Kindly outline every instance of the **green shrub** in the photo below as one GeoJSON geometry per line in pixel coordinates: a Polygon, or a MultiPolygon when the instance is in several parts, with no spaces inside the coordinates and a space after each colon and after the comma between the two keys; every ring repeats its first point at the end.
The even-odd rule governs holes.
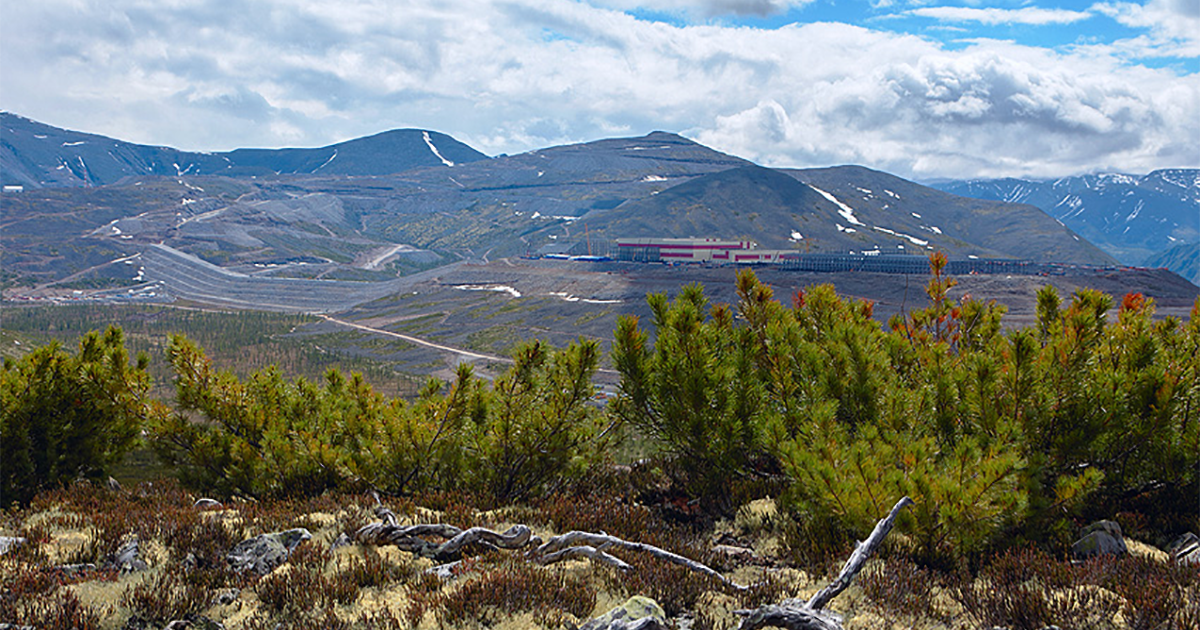
{"type": "Polygon", "coordinates": [[[56,343],[37,349],[16,361],[6,360],[0,372],[0,496],[0,506],[26,502],[40,490],[79,478],[102,479],[109,467],[118,462],[137,442],[140,429],[160,409],[148,400],[149,378],[146,372],[147,358],[141,355],[131,366],[121,330],[111,326],[104,334],[93,331],[80,339],[78,352],[72,356],[56,343]]]}
{"type": "Polygon", "coordinates": [[[256,496],[311,496],[334,487],[368,488],[391,494],[467,488],[502,502],[546,492],[579,475],[599,452],[599,411],[589,404],[593,393],[591,378],[598,360],[598,345],[588,340],[554,352],[538,341],[518,348],[514,366],[490,387],[464,363],[446,394],[441,382],[432,379],[412,403],[379,395],[356,373],[348,378],[331,368],[320,386],[302,378],[287,382],[276,367],[256,372],[244,382],[229,372],[216,370],[198,347],[179,336],[172,338],[167,351],[175,370],[178,410],[153,426],[155,447],[163,459],[179,466],[190,485],[223,493],[256,496]],[[205,419],[198,423],[192,416],[197,412],[205,419]]]}

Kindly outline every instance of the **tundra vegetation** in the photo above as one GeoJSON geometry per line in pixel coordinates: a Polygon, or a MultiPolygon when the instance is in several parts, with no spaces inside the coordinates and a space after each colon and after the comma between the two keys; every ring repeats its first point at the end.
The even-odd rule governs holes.
{"type": "Polygon", "coordinates": [[[450,384],[432,380],[411,397],[379,394],[360,374],[329,369],[321,379],[289,378],[276,366],[241,375],[217,367],[191,340],[175,334],[163,343],[176,391],[172,399],[152,397],[147,355],[130,362],[119,328],[84,335],[75,354],[54,343],[6,361],[0,375],[0,500],[6,508],[0,532],[27,542],[0,556],[0,621],[44,627],[161,627],[173,619],[217,618],[228,627],[371,628],[515,626],[574,627],[629,595],[650,595],[674,618],[689,617],[693,627],[733,627],[732,611],[810,592],[903,495],[914,501],[845,601],[846,627],[1183,628],[1200,626],[1200,574],[1145,552],[1070,563],[1065,558],[1081,526],[1100,518],[1117,520],[1130,538],[1161,547],[1181,532],[1200,530],[1200,300],[1188,320],[1154,319],[1154,301],[1133,293],[1120,300],[1086,289],[1064,299],[1048,286],[1039,295],[1036,327],[1005,330],[1003,305],[950,296],[944,256],[933,255],[928,306],[878,325],[869,302],[844,299],[828,286],[811,286],[784,306],[749,270],[739,274],[737,305],[709,305],[701,286],[685,286],[676,297],[649,295],[653,321],[619,320],[611,360],[622,376],[618,396],[606,406],[595,405],[591,380],[601,349],[585,339],[558,350],[538,341],[520,346],[509,371],[489,383],[463,364],[450,384]],[[472,547],[444,578],[426,571],[433,561],[390,548],[328,549],[338,534],[356,532],[382,507],[405,522],[439,522],[463,528],[523,523],[546,537],[578,529],[645,543],[717,567],[752,587],[610,548],[631,569],[583,562],[543,567],[519,553],[472,547]],[[260,578],[229,571],[223,556],[238,540],[295,526],[314,531],[283,568],[260,578]],[[133,447],[152,449],[179,477],[117,491],[81,480],[104,480],[114,462],[133,447]],[[119,574],[108,559],[131,538],[141,541],[152,567],[141,574],[119,574]],[[652,456],[627,462],[630,441],[652,444],[652,456]],[[222,500],[220,511],[192,508],[196,495],[222,500]],[[51,568],[66,564],[93,565],[78,573],[51,568]]]}

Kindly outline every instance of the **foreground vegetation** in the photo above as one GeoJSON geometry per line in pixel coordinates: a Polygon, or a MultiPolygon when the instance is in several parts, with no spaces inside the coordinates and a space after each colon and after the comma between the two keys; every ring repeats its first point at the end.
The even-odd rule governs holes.
{"type": "Polygon", "coordinates": [[[1200,301],[1187,321],[1153,319],[1154,303],[1137,294],[1125,295],[1112,318],[1112,297],[1084,290],[1064,301],[1049,287],[1039,294],[1037,327],[1005,332],[1002,305],[950,297],[944,256],[931,257],[930,306],[878,327],[868,302],[847,301],[822,285],[795,296],[789,310],[748,271],[739,277],[737,306],[709,306],[700,287],[686,286],[675,300],[651,295],[653,332],[631,317],[619,322],[612,358],[622,377],[619,396],[605,408],[592,403],[591,377],[600,356],[597,344],[584,340],[558,351],[536,342],[518,349],[512,369],[489,384],[462,365],[452,383],[430,382],[411,399],[381,395],[361,376],[330,369],[321,380],[288,379],[277,366],[239,375],[218,369],[198,345],[178,335],[164,343],[176,391],[172,401],[151,397],[148,358],[130,362],[121,330],[85,335],[75,355],[52,343],[3,366],[0,501],[14,506],[7,529],[20,530],[35,544],[4,562],[3,616],[42,614],[20,602],[53,595],[65,611],[79,594],[36,570],[49,559],[100,562],[130,532],[162,545],[155,586],[122,596],[120,614],[135,615],[138,598],[175,592],[196,613],[218,588],[240,587],[257,593],[256,615],[331,628],[297,606],[269,604],[274,582],[321,592],[314,609],[366,627],[493,623],[516,612],[516,605],[492,600],[508,592],[554,592],[559,599],[525,601],[541,626],[567,625],[589,617],[600,594],[649,593],[674,612],[693,611],[704,625],[729,623],[711,611],[794,594],[809,584],[795,570],[821,575],[904,494],[916,502],[899,520],[898,535],[861,583],[865,609],[883,620],[917,619],[935,626],[1195,627],[1197,572],[1138,556],[1071,565],[1058,562],[1082,525],[1099,518],[1117,519],[1130,536],[1161,547],[1181,531],[1200,529],[1200,301]],[[620,576],[589,568],[551,571],[496,554],[480,556],[461,586],[434,584],[407,559],[361,551],[331,554],[310,543],[289,572],[255,581],[223,571],[220,554],[245,536],[306,523],[330,540],[366,521],[365,491],[385,496],[398,512],[430,508],[454,526],[524,522],[552,531],[599,530],[711,560],[713,538],[722,532],[765,551],[756,563],[777,569],[749,594],[723,592],[720,583],[646,564],[620,576]],[[65,493],[52,490],[80,478],[98,478],[141,439],[177,471],[186,489],[240,502],[229,517],[210,521],[173,485],[116,494],[73,486],[65,493]],[[401,589],[420,611],[360,619],[344,607],[363,604],[363,589],[401,589]],[[623,467],[622,439],[652,442],[654,456],[623,467]],[[87,532],[87,545],[65,553],[54,543],[62,529],[87,532]],[[211,559],[211,574],[178,566],[189,555],[211,559]],[[769,519],[750,516],[765,503],[773,507],[769,519]]]}

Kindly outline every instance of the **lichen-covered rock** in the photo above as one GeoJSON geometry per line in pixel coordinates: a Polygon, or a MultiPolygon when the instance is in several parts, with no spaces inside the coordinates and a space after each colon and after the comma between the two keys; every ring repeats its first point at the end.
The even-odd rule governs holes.
{"type": "Polygon", "coordinates": [[[1120,526],[1116,522],[1108,520],[1100,520],[1083,529],[1082,536],[1072,547],[1073,556],[1077,559],[1085,559],[1103,555],[1124,555],[1128,553],[1120,526]]]}
{"type": "Polygon", "coordinates": [[[311,539],[311,533],[302,527],[284,531],[264,534],[240,542],[227,554],[227,560],[233,570],[240,572],[251,570],[261,575],[267,574],[287,560],[293,549],[303,541],[311,539]]]}
{"type": "Polygon", "coordinates": [[[1176,562],[1181,564],[1200,565],[1200,537],[1191,532],[1187,532],[1172,542],[1168,548],[1171,558],[1176,562]]]}
{"type": "Polygon", "coordinates": [[[667,630],[665,613],[659,604],[650,598],[638,595],[630,598],[620,605],[610,610],[603,615],[591,620],[582,626],[579,630],[667,630]]]}

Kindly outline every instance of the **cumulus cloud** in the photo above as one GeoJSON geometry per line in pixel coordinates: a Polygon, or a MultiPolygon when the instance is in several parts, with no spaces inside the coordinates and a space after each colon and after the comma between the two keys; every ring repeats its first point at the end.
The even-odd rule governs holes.
{"type": "Polygon", "coordinates": [[[1034,7],[1027,7],[1015,9],[957,7],[924,7],[910,10],[908,14],[939,20],[953,22],[976,22],[989,25],[1010,24],[1038,25],[1067,24],[1084,20],[1090,18],[1092,13],[1060,9],[1046,9],[1034,7]]]}
{"type": "MultiPolygon", "coordinates": [[[[0,107],[47,122],[135,141],[200,151],[253,146],[317,146],[398,127],[420,127],[448,133],[489,153],[514,153],[545,146],[663,129],[682,132],[713,147],[776,166],[815,166],[854,162],[912,177],[1007,175],[1053,176],[1100,168],[1137,171],[1196,163],[1198,75],[1130,63],[1128,54],[1100,48],[1054,51],[984,40],[953,51],[924,38],[835,23],[795,24],[769,30],[708,24],[680,26],[638,19],[616,8],[621,0],[539,2],[535,0],[358,0],[354,1],[262,0],[233,12],[220,0],[47,0],[8,7],[0,32],[4,82],[0,107]]],[[[660,7],[679,6],[694,11],[756,3],[661,0],[660,7]]]]}

